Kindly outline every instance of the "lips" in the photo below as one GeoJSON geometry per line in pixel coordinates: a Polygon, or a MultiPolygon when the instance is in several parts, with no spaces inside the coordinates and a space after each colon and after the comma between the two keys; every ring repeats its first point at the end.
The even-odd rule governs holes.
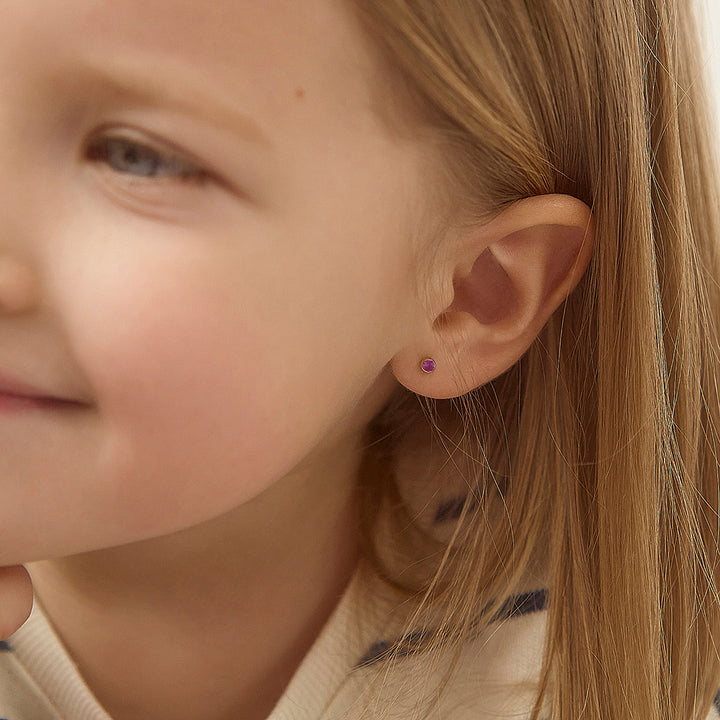
{"type": "Polygon", "coordinates": [[[20,380],[18,380],[0,371],[0,394],[20,397],[40,399],[51,399],[53,395],[33,386],[20,380]]]}
{"type": "Polygon", "coordinates": [[[58,406],[58,401],[47,399],[0,393],[0,412],[7,411],[37,409],[47,409],[58,406]]]}
{"type": "Polygon", "coordinates": [[[47,408],[62,405],[77,405],[77,401],[57,396],[52,393],[13,377],[0,371],[0,409],[47,408]]]}

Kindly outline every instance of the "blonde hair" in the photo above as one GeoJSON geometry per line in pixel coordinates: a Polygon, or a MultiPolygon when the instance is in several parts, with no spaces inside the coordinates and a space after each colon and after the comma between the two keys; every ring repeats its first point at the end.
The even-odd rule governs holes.
{"type": "Polygon", "coordinates": [[[359,14],[404,96],[414,107],[417,130],[435,138],[445,157],[449,193],[470,216],[486,217],[527,196],[566,192],[590,205],[596,222],[595,251],[589,269],[573,294],[553,315],[528,352],[507,373],[460,399],[430,402],[401,389],[372,426],[366,460],[373,470],[365,484],[366,555],[388,583],[445,612],[436,643],[489,622],[508,597],[544,542],[550,550],[548,633],[540,688],[557,719],[705,719],[720,682],[720,660],[713,639],[720,636],[718,592],[719,476],[720,263],[717,180],[693,8],[677,0],[354,0],[359,14]],[[396,483],[398,461],[427,445],[416,428],[429,417],[435,442],[444,448],[469,488],[452,542],[439,545],[430,578],[416,584],[398,575],[376,539],[381,507],[397,521],[396,541],[411,558],[428,534],[416,527],[396,483]]]}

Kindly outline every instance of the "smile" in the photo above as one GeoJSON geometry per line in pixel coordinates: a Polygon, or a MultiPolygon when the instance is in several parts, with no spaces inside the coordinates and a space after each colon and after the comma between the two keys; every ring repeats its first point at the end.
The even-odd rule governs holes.
{"type": "Polygon", "coordinates": [[[81,404],[74,400],[58,397],[46,391],[24,382],[5,375],[0,374],[0,412],[13,412],[39,409],[44,410],[76,407],[81,404]]]}
{"type": "Polygon", "coordinates": [[[0,392],[0,413],[5,412],[11,412],[35,409],[53,409],[58,407],[58,405],[67,405],[68,403],[64,401],[59,401],[51,398],[33,397],[0,392]]]}

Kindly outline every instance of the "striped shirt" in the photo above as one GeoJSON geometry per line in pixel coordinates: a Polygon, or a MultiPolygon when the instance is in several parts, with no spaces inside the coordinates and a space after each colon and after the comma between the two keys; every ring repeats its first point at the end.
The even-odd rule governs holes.
{"type": "MultiPolygon", "coordinates": [[[[439,720],[486,720],[504,718],[529,718],[533,706],[547,620],[547,592],[541,588],[516,595],[506,604],[490,626],[467,644],[446,688],[435,706],[428,705],[435,696],[433,678],[441,678],[446,665],[440,660],[428,673],[427,660],[419,650],[425,634],[421,631],[402,636],[390,620],[382,601],[376,605],[369,620],[364,611],[362,624],[357,622],[359,581],[356,576],[267,720],[356,720],[373,717],[372,706],[382,707],[388,720],[403,720],[419,709],[431,707],[429,717],[439,720]],[[397,658],[389,670],[383,661],[392,650],[397,658]],[[377,683],[379,672],[384,682],[377,683]]],[[[37,602],[28,622],[6,642],[0,643],[0,720],[111,720],[89,690],[37,602]]],[[[707,719],[720,720],[720,692],[707,719]]]]}
{"type": "MultiPolygon", "coordinates": [[[[394,704],[389,718],[401,718],[425,700],[423,690],[429,686],[426,669],[415,647],[421,645],[422,633],[414,633],[401,640],[382,603],[373,606],[370,616],[363,614],[363,624],[357,623],[359,579],[355,578],[267,720],[328,720],[372,717],[367,707],[376,689],[373,682],[386,666],[382,661],[391,650],[396,649],[398,658],[394,670],[399,682],[385,683],[379,693],[380,702],[394,704]]],[[[541,656],[546,613],[546,593],[539,589],[519,595],[504,608],[486,637],[475,641],[479,650],[470,662],[463,662],[434,717],[446,719],[520,717],[532,707],[531,695],[521,686],[531,680],[541,656]],[[478,682],[488,687],[482,703],[476,701],[478,682]],[[500,690],[521,683],[517,697],[500,690]]],[[[0,720],[110,720],[83,680],[37,602],[28,622],[6,642],[0,644],[0,720]]]]}

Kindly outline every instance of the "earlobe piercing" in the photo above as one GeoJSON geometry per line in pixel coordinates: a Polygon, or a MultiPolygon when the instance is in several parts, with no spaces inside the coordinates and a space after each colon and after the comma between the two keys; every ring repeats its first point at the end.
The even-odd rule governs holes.
{"type": "Polygon", "coordinates": [[[422,361],[421,366],[422,371],[427,374],[434,372],[436,368],[436,362],[431,358],[427,358],[422,361]]]}

